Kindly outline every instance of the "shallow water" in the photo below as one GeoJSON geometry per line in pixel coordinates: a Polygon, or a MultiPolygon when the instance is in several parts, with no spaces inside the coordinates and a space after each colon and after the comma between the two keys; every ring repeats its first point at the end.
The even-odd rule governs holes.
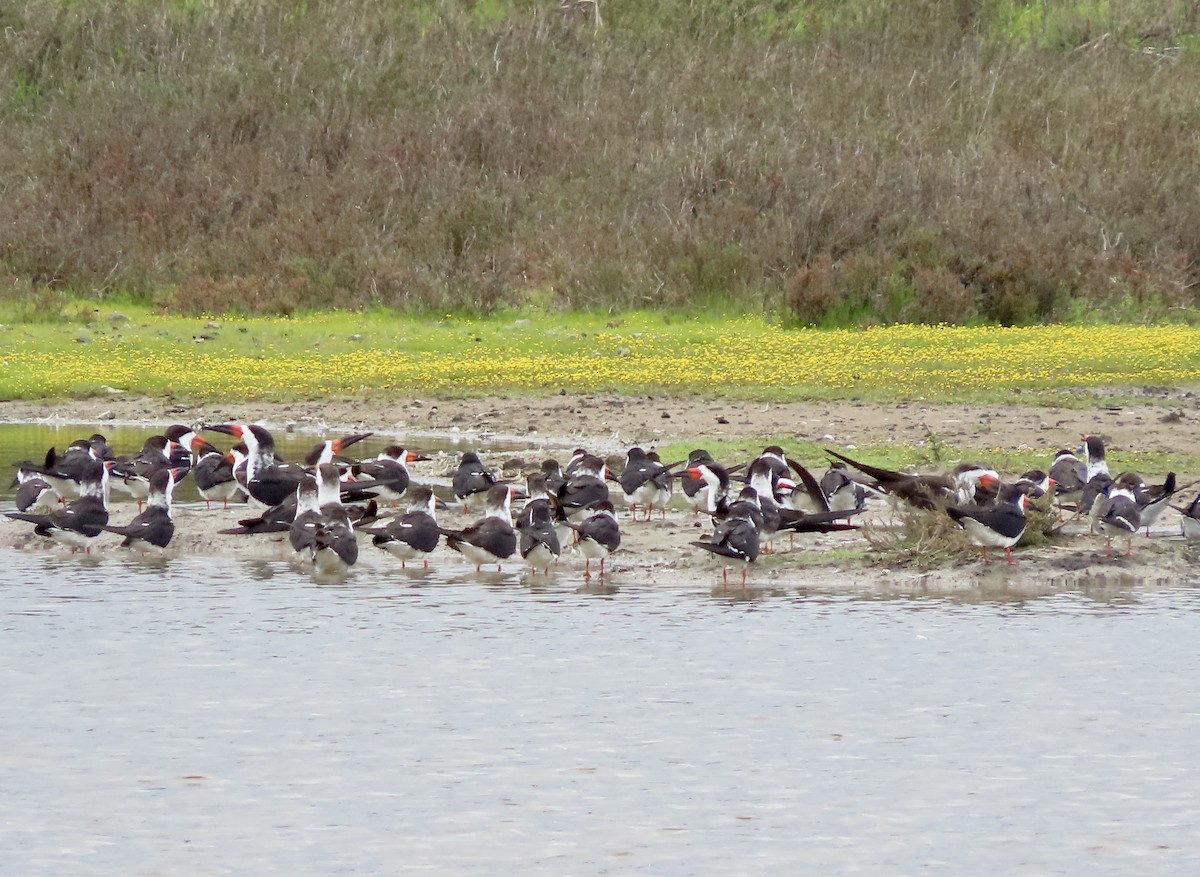
{"type": "Polygon", "coordinates": [[[1108,588],[1028,600],[996,592],[987,599],[859,599],[781,588],[749,599],[697,589],[623,586],[586,593],[556,577],[534,590],[513,576],[434,571],[356,576],[344,586],[320,586],[285,564],[189,558],[160,563],[0,552],[0,663],[5,701],[0,779],[7,807],[0,829],[0,872],[15,874],[656,874],[1075,874],[1195,873],[1200,865],[1200,708],[1198,702],[1200,591],[1108,588]]]}
{"type": "MultiPolygon", "coordinates": [[[[131,456],[137,452],[148,437],[164,432],[164,425],[146,426],[124,424],[0,423],[0,503],[13,500],[15,489],[11,484],[15,463],[23,461],[44,462],[47,449],[54,447],[61,453],[72,441],[89,438],[95,432],[103,433],[116,454],[131,456]]],[[[426,454],[446,452],[456,456],[466,450],[485,450],[492,454],[517,453],[534,450],[538,444],[531,442],[489,440],[485,443],[467,441],[455,435],[444,434],[408,436],[404,443],[408,449],[426,454]]],[[[273,432],[278,454],[286,460],[301,461],[314,445],[325,439],[347,434],[331,432],[328,436],[304,430],[287,431],[280,429],[273,432]]],[[[386,446],[398,443],[399,436],[379,434],[363,440],[347,449],[347,454],[356,459],[372,459],[386,446]]],[[[192,480],[186,479],[176,490],[175,498],[182,502],[199,500],[192,480]]],[[[219,433],[203,432],[204,437],[222,450],[228,450],[237,440],[219,433]]],[[[534,453],[534,461],[540,462],[541,457],[534,453]]]]}

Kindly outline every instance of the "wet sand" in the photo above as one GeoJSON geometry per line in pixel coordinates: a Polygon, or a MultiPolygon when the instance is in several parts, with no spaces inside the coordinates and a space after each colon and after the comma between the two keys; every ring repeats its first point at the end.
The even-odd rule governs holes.
{"type": "MultiPolygon", "coordinates": [[[[917,443],[931,431],[957,446],[981,448],[1044,448],[1048,455],[1083,432],[1104,432],[1113,448],[1188,453],[1200,451],[1194,428],[1194,407],[1147,405],[1121,409],[1064,409],[1010,406],[981,407],[920,404],[798,403],[771,405],[716,401],[603,397],[574,398],[391,400],[185,406],[162,400],[119,398],[52,403],[0,402],[0,420],[84,423],[202,423],[247,418],[275,430],[294,429],[336,432],[367,429],[394,436],[419,449],[421,434],[457,434],[464,449],[502,435],[535,439],[539,447],[523,461],[530,470],[546,456],[565,458],[575,446],[613,455],[633,444],[696,443],[784,435],[845,445],[893,442],[917,443]]],[[[1066,587],[1119,588],[1177,585],[1190,579],[1191,550],[1179,537],[1178,516],[1168,511],[1149,538],[1135,537],[1132,556],[1104,557],[1104,538],[1087,535],[1086,525],[1070,524],[1065,538],[1045,547],[1017,550],[1018,565],[982,564],[972,552],[953,565],[930,570],[882,564],[859,533],[797,536],[792,549],[786,536],[776,539],[776,553],[763,555],[749,572],[750,587],[911,593],[1002,590],[1007,593],[1049,593],[1066,587]]],[[[607,583],[722,587],[723,561],[687,544],[708,531],[708,523],[678,505],[662,520],[632,522],[618,494],[613,499],[621,513],[622,547],[607,563],[607,583]]],[[[220,535],[216,532],[248,514],[245,506],[224,510],[187,502],[176,507],[177,530],[170,554],[286,560],[294,557],[285,537],[220,535]]],[[[30,525],[5,519],[0,525],[0,547],[34,551],[67,551],[31,533],[30,525]]],[[[453,459],[447,454],[411,467],[414,483],[444,484],[453,459]]],[[[355,577],[398,567],[398,561],[364,541],[355,577]]],[[[442,545],[431,558],[432,565],[474,575],[474,566],[442,545]]],[[[567,552],[550,575],[583,579],[583,557],[567,552]]],[[[885,503],[875,502],[862,522],[875,527],[890,527],[893,518],[885,503]]],[[[96,541],[93,554],[120,556],[119,537],[106,534],[96,541]]],[[[459,526],[477,517],[456,506],[438,516],[446,526],[459,526]]],[[[117,498],[112,507],[113,522],[124,523],[136,513],[134,503],[117,498]]],[[[518,556],[504,564],[504,572],[537,581],[518,556]]],[[[740,566],[729,566],[730,588],[740,588],[740,566]]],[[[497,468],[510,460],[488,459],[497,468]]]]}

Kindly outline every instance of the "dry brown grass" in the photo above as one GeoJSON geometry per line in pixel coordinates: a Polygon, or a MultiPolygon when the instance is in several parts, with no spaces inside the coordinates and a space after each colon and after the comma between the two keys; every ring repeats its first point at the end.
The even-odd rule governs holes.
{"type": "Polygon", "coordinates": [[[110,3],[26,0],[0,8],[0,274],[13,289],[35,286],[156,298],[173,309],[287,311],[332,305],[485,310],[531,302],[551,307],[687,307],[722,302],[741,310],[774,309],[798,323],[991,320],[1006,323],[1062,318],[1090,309],[1120,318],[1155,318],[1195,307],[1200,253],[1200,199],[1196,199],[1200,53],[1185,48],[1198,26],[1187,4],[1134,5],[1117,24],[1060,14],[1033,39],[1010,41],[999,3],[605,3],[599,29],[591,5],[530,1],[377,5],[351,2],[110,3]],[[1104,39],[1099,26],[1124,28],[1104,39]]]}

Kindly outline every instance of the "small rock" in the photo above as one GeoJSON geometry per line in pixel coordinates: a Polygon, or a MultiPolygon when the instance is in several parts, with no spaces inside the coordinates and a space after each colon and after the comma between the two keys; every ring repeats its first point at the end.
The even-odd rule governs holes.
{"type": "Polygon", "coordinates": [[[114,420],[116,416],[115,413],[110,410],[107,410],[98,414],[96,419],[99,421],[107,421],[114,420]]]}
{"type": "Polygon", "coordinates": [[[1177,411],[1172,411],[1160,418],[1160,422],[1165,423],[1180,423],[1185,419],[1182,411],[1175,410],[1177,411]]]}
{"type": "Polygon", "coordinates": [[[718,416],[715,421],[719,424],[725,425],[729,424],[729,420],[723,416],[718,416]]]}
{"type": "Polygon", "coordinates": [[[363,340],[363,336],[358,333],[354,333],[349,336],[348,340],[352,342],[359,342],[363,340]]]}
{"type": "Polygon", "coordinates": [[[85,344],[92,343],[92,338],[86,335],[80,335],[76,336],[76,343],[85,344]]]}
{"type": "Polygon", "coordinates": [[[113,311],[107,318],[109,323],[125,323],[129,322],[129,318],[125,315],[119,312],[113,311]]]}
{"type": "Polygon", "coordinates": [[[661,419],[671,419],[671,415],[667,412],[663,411],[661,415],[661,419]]]}
{"type": "Polygon", "coordinates": [[[631,355],[631,351],[630,348],[622,346],[615,349],[615,355],[619,357],[627,357],[631,355]]]}
{"type": "Polygon", "coordinates": [[[210,329],[221,329],[221,324],[217,322],[213,321],[207,321],[205,324],[205,328],[210,329]]]}

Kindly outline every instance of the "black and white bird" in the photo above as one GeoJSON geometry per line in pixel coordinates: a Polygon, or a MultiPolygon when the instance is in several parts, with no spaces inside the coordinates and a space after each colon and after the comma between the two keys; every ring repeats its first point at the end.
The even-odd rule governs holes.
{"type": "Polygon", "coordinates": [[[1056,452],[1047,474],[1056,483],[1055,495],[1061,509],[1063,502],[1078,503],[1084,486],[1087,482],[1087,466],[1072,449],[1061,449],[1056,452]]]}
{"type": "Polygon", "coordinates": [[[1094,505],[1099,498],[1107,495],[1113,482],[1106,458],[1106,449],[1103,439],[1097,435],[1084,435],[1081,449],[1085,468],[1084,480],[1078,503],[1078,511],[1086,516],[1092,514],[1094,505]]]}
{"type": "MultiPolygon", "coordinates": [[[[1027,489],[1022,485],[1014,484],[1000,487],[995,501],[985,504],[967,504],[951,505],[946,508],[947,514],[965,530],[971,542],[981,548],[983,563],[991,563],[986,552],[989,547],[1003,549],[1009,565],[1016,565],[1010,552],[1024,534],[1027,526],[1026,506],[1028,498],[1027,489]]],[[[980,482],[987,487],[996,487],[999,480],[987,474],[980,482]]]]}
{"type": "Polygon", "coordinates": [[[669,468],[642,448],[635,446],[628,449],[624,466],[618,480],[625,500],[631,511],[632,517],[636,520],[637,508],[643,508],[645,521],[649,521],[656,505],[665,514],[666,503],[670,501],[672,490],[672,474],[669,468]]]}
{"type": "Polygon", "coordinates": [[[336,465],[330,463],[318,465],[316,477],[304,475],[297,488],[296,516],[289,530],[289,539],[296,552],[306,553],[311,560],[315,571],[320,575],[343,575],[357,562],[359,551],[351,520],[341,501],[340,482],[340,471],[336,465]]]}
{"type": "Polygon", "coordinates": [[[34,533],[76,548],[84,548],[89,554],[93,540],[102,533],[109,520],[108,494],[109,463],[90,456],[88,464],[80,469],[79,497],[65,506],[44,514],[25,512],[8,512],[7,517],[35,524],[34,533]]]}
{"type": "Polygon", "coordinates": [[[620,530],[613,504],[607,500],[603,500],[586,510],[578,522],[569,524],[578,535],[578,549],[585,559],[584,578],[590,578],[590,561],[596,558],[599,562],[599,575],[603,578],[605,560],[618,548],[621,542],[620,530]]]}
{"type": "Polygon", "coordinates": [[[103,451],[96,451],[91,440],[82,439],[72,442],[60,455],[53,446],[47,452],[42,463],[27,461],[17,463],[17,480],[23,482],[31,478],[39,477],[50,485],[64,499],[72,499],[81,496],[81,483],[86,473],[91,472],[91,463],[98,459],[106,459],[102,454],[107,453],[110,459],[112,453],[106,442],[102,445],[103,451]]]}
{"type": "Polygon", "coordinates": [[[689,454],[683,471],[679,473],[682,490],[689,505],[697,513],[716,509],[716,497],[709,495],[714,485],[702,475],[701,465],[705,465],[724,474],[723,482],[727,491],[729,480],[727,471],[715,461],[706,449],[694,449],[689,454]]]}
{"type": "Polygon", "coordinates": [[[103,530],[125,537],[120,546],[144,553],[158,553],[168,548],[175,532],[175,525],[172,515],[172,499],[177,480],[177,470],[169,468],[156,470],[150,477],[145,507],[125,526],[106,525],[103,530]]]}
{"type": "MultiPolygon", "coordinates": [[[[247,450],[241,482],[252,506],[260,508],[270,508],[295,495],[302,478],[307,474],[303,467],[277,461],[275,440],[268,430],[256,424],[228,423],[207,426],[203,429],[233,436],[245,444],[247,450]]],[[[235,467],[235,475],[240,471],[235,467]]]]}
{"type": "Polygon", "coordinates": [[[547,492],[552,495],[556,494],[558,490],[566,481],[566,477],[559,462],[556,459],[550,458],[542,462],[540,468],[540,473],[544,478],[547,492]]]}
{"type": "Polygon", "coordinates": [[[227,509],[229,501],[245,495],[244,491],[234,475],[234,456],[223,452],[202,437],[193,432],[180,438],[180,444],[189,450],[193,456],[192,473],[198,492],[206,504],[206,508],[211,508],[212,501],[221,501],[223,508],[227,509]]]}
{"type": "Polygon", "coordinates": [[[1200,542],[1200,493],[1186,506],[1171,506],[1181,514],[1181,533],[1188,542],[1200,542]]]}
{"type": "Polygon", "coordinates": [[[1126,556],[1132,553],[1132,537],[1141,526],[1141,514],[1133,490],[1125,483],[1114,480],[1106,493],[1096,499],[1093,511],[1096,525],[1106,536],[1105,556],[1112,557],[1112,534],[1125,534],[1127,538],[1126,556]]]}
{"type": "Polygon", "coordinates": [[[915,507],[928,510],[943,508],[957,500],[958,483],[953,476],[934,473],[924,474],[911,474],[883,468],[860,462],[826,447],[826,453],[872,478],[871,488],[915,507]]]}
{"type": "Polygon", "coordinates": [[[39,476],[18,471],[17,479],[18,487],[15,497],[17,511],[38,514],[48,514],[62,505],[62,498],[49,482],[39,476]]]}
{"type": "Polygon", "coordinates": [[[698,457],[694,463],[690,463],[684,471],[684,491],[686,495],[690,484],[696,484],[695,492],[689,495],[689,501],[695,510],[712,515],[720,514],[727,502],[730,482],[728,471],[710,457],[706,459],[698,457]]]}
{"type": "Polygon", "coordinates": [[[428,568],[428,557],[436,548],[441,536],[436,519],[437,498],[428,486],[416,486],[407,491],[409,499],[408,511],[389,521],[386,526],[369,528],[363,531],[372,536],[372,544],[400,560],[402,569],[409,560],[422,559],[424,567],[428,568]]]}
{"type": "Polygon", "coordinates": [[[549,499],[537,499],[528,501],[516,526],[519,536],[519,552],[534,573],[540,566],[546,574],[550,565],[559,559],[561,552],[561,544],[554,524],[552,507],[549,499]]]}
{"type": "Polygon", "coordinates": [[[1138,506],[1142,526],[1146,536],[1150,536],[1151,527],[1156,523],[1170,506],[1170,501],[1178,490],[1175,472],[1169,472],[1162,483],[1147,485],[1142,478],[1134,473],[1126,473],[1116,479],[1118,483],[1131,488],[1138,506]]]}
{"type": "Polygon", "coordinates": [[[429,457],[417,454],[398,445],[390,445],[378,454],[375,460],[361,462],[350,469],[355,479],[365,479],[371,491],[377,495],[380,500],[390,502],[396,507],[408,489],[411,478],[407,465],[412,462],[427,461],[429,457]]]}
{"type": "Polygon", "coordinates": [[[483,464],[477,453],[469,451],[463,454],[452,479],[452,488],[455,497],[463,503],[464,512],[469,510],[469,497],[479,493],[488,493],[497,482],[495,474],[483,464]]]}
{"type": "Polygon", "coordinates": [[[483,517],[466,527],[458,530],[439,527],[439,532],[446,537],[446,544],[476,565],[478,573],[484,563],[495,563],[500,571],[503,562],[517,551],[517,535],[512,525],[511,502],[515,491],[509,484],[497,483],[488,490],[483,517]]]}
{"type": "Polygon", "coordinates": [[[829,510],[849,512],[862,511],[865,507],[867,492],[865,485],[854,478],[843,461],[833,461],[818,483],[825,496],[829,510]]]}
{"type": "Polygon", "coordinates": [[[605,461],[596,455],[584,453],[569,472],[566,481],[559,489],[556,496],[557,502],[568,519],[577,522],[592,511],[598,504],[609,500],[609,488],[606,481],[607,469],[605,461]]]}
{"type": "MultiPolygon", "coordinates": [[[[742,564],[742,586],[746,585],[748,566],[758,558],[761,548],[760,532],[762,517],[760,503],[754,487],[747,486],[741,490],[737,500],[730,504],[724,519],[718,523],[709,539],[692,541],[691,544],[721,557],[738,561],[742,564]]],[[[723,581],[728,583],[728,566],[723,571],[723,581]]]]}
{"type": "Polygon", "coordinates": [[[128,494],[137,502],[140,510],[149,495],[151,478],[158,471],[170,468],[180,462],[175,455],[179,445],[164,434],[149,436],[138,452],[131,456],[114,458],[110,472],[110,485],[128,494]]]}

